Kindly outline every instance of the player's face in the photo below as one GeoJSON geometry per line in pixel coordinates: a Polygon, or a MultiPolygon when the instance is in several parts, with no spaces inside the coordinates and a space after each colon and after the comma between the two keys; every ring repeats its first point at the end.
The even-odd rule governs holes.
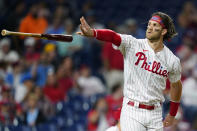
{"type": "Polygon", "coordinates": [[[159,40],[162,34],[162,26],[158,23],[154,21],[152,21],[150,20],[147,27],[146,34],[146,38],[150,40],[159,40]]]}

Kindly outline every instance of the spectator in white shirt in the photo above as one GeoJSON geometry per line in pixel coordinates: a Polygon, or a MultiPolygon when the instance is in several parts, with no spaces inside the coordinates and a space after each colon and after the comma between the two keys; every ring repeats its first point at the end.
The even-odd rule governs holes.
{"type": "Polygon", "coordinates": [[[105,92],[105,88],[103,84],[100,79],[99,79],[96,77],[90,75],[90,71],[89,67],[85,66],[84,64],[81,68],[81,72],[80,70],[81,75],[78,80],[78,83],[79,85],[82,89],[83,90],[82,93],[84,96],[91,96],[96,94],[103,93],[105,92]]]}
{"type": "Polygon", "coordinates": [[[10,50],[10,46],[11,42],[10,39],[6,38],[5,38],[1,40],[0,43],[0,48],[1,46],[0,53],[0,61],[4,61],[9,63],[13,63],[19,60],[19,54],[15,51],[10,50]]]}

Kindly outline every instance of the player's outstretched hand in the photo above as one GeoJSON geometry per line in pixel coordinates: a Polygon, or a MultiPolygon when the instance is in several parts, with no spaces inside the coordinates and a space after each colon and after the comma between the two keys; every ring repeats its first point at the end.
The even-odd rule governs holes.
{"type": "Polygon", "coordinates": [[[84,17],[81,17],[80,20],[81,24],[80,25],[81,32],[78,32],[76,33],[83,36],[92,37],[94,36],[94,32],[92,28],[89,26],[84,17]]]}
{"type": "Polygon", "coordinates": [[[175,119],[175,117],[168,114],[163,122],[164,127],[167,127],[172,125],[175,119]]]}

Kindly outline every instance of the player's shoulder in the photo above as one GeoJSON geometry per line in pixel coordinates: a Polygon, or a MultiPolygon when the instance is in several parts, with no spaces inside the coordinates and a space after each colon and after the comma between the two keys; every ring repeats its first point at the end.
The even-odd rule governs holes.
{"type": "Polygon", "coordinates": [[[168,58],[166,58],[170,60],[170,62],[175,63],[180,63],[180,59],[166,46],[164,44],[165,48],[165,53],[168,58]]]}
{"type": "Polygon", "coordinates": [[[126,40],[130,40],[134,41],[139,42],[145,41],[145,37],[144,39],[138,39],[135,37],[131,35],[127,34],[118,34],[120,35],[122,39],[126,40]]]}
{"type": "Polygon", "coordinates": [[[122,39],[137,39],[131,35],[127,34],[119,34],[122,39]]]}

